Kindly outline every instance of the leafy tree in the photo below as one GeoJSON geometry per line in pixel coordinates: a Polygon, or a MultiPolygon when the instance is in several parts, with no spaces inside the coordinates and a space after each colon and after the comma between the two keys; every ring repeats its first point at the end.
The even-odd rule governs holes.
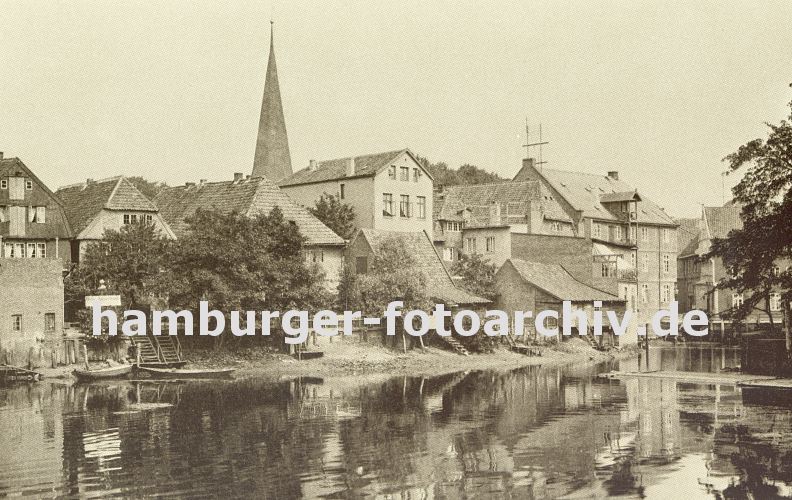
{"type": "Polygon", "coordinates": [[[472,294],[492,300],[496,298],[495,285],[495,277],[496,267],[483,259],[480,254],[475,254],[469,255],[465,254],[458,260],[454,262],[451,271],[452,275],[460,277],[462,282],[462,287],[472,294]]]}
{"type": "Polygon", "coordinates": [[[435,180],[435,184],[442,185],[479,184],[501,182],[506,182],[507,180],[494,173],[488,172],[475,166],[468,164],[461,165],[458,170],[451,168],[444,162],[432,163],[427,159],[422,157],[418,157],[419,162],[431,173],[435,180]]]}
{"type": "Polygon", "coordinates": [[[168,187],[166,183],[159,181],[151,181],[139,176],[133,176],[127,178],[140,192],[150,200],[153,200],[162,189],[168,187]]]}
{"type": "Polygon", "coordinates": [[[355,216],[353,207],[340,201],[338,197],[330,194],[324,193],[316,203],[314,207],[307,208],[311,213],[342,238],[349,241],[355,231],[354,222],[355,216]]]}
{"type": "MultiPolygon", "coordinates": [[[[235,310],[276,310],[301,309],[312,311],[327,303],[329,295],[322,285],[323,277],[317,265],[307,265],[303,255],[305,240],[294,223],[285,220],[280,209],[276,206],[270,213],[250,217],[234,212],[226,214],[216,211],[199,210],[188,220],[189,232],[177,242],[170,265],[170,304],[172,308],[194,309],[202,299],[208,301],[210,307],[227,314],[235,310]]],[[[223,340],[220,336],[216,346],[223,340]]]]}
{"type": "Polygon", "coordinates": [[[716,286],[720,289],[730,289],[744,294],[744,304],[734,313],[737,319],[744,318],[755,307],[762,305],[769,312],[769,295],[772,290],[781,294],[786,326],[786,351],[792,350],[792,337],[789,324],[791,319],[789,303],[792,298],[792,272],[788,269],[778,273],[773,271],[778,262],[792,258],[792,170],[792,114],[789,119],[783,120],[777,125],[767,124],[769,132],[766,140],[758,139],[752,140],[724,159],[729,165],[729,173],[744,171],[743,177],[733,190],[735,202],[742,206],[743,229],[731,231],[727,238],[715,240],[709,253],[705,258],[716,256],[722,258],[730,275],[716,286]]]}

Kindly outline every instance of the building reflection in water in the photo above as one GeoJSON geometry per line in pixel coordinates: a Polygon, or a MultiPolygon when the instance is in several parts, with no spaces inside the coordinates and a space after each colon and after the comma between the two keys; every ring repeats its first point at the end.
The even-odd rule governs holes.
{"type": "MultiPolygon", "coordinates": [[[[792,481],[791,409],[733,387],[683,384],[655,379],[616,381],[596,377],[602,371],[639,369],[638,359],[618,364],[550,369],[527,368],[506,373],[472,372],[429,378],[403,377],[367,382],[345,379],[300,379],[281,383],[252,379],[223,383],[125,383],[68,386],[41,384],[0,390],[0,494],[144,497],[170,492],[180,496],[210,496],[276,498],[360,496],[399,498],[514,497],[526,498],[607,496],[648,497],[719,495],[736,497],[784,495],[792,481]]],[[[649,369],[724,370],[739,363],[738,351],[691,347],[650,350],[649,369]]]]}

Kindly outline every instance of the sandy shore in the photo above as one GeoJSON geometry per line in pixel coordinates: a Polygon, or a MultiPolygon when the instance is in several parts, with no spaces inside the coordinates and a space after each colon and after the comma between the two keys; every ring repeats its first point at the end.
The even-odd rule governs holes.
{"type": "MultiPolygon", "coordinates": [[[[332,343],[322,346],[323,358],[299,361],[285,354],[264,353],[254,349],[231,353],[223,351],[205,351],[189,352],[185,354],[191,368],[215,368],[222,367],[235,368],[235,378],[260,377],[279,379],[297,377],[342,377],[363,375],[404,376],[434,376],[461,371],[486,369],[502,371],[528,366],[557,366],[567,364],[584,364],[601,362],[616,358],[626,358],[636,354],[635,350],[605,353],[595,350],[583,341],[575,339],[564,343],[560,348],[544,348],[541,356],[528,356],[501,349],[489,354],[473,354],[465,356],[433,347],[411,350],[406,354],[386,348],[367,344],[332,343]]],[[[72,378],[71,373],[78,365],[64,367],[36,369],[47,379],[67,380],[72,378]]]]}

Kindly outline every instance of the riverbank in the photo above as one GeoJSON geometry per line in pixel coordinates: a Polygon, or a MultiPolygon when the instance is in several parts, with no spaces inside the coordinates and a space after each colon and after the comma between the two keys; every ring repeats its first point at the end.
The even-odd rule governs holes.
{"type": "MultiPolygon", "coordinates": [[[[322,346],[323,357],[309,360],[298,360],[291,356],[279,353],[263,353],[255,348],[233,352],[206,350],[185,352],[185,358],[191,368],[235,368],[235,378],[262,377],[271,378],[372,376],[379,374],[387,376],[435,376],[467,370],[488,370],[505,371],[528,366],[557,366],[567,364],[579,364],[598,363],[614,359],[623,359],[636,355],[638,350],[630,348],[619,351],[603,352],[595,350],[588,344],[578,339],[573,339],[560,345],[543,348],[542,356],[528,356],[512,352],[506,349],[499,349],[492,353],[463,356],[453,352],[432,347],[416,349],[403,353],[384,347],[363,343],[352,346],[344,343],[331,343],[322,346]]],[[[70,380],[72,371],[80,365],[36,369],[47,380],[70,380]]]]}

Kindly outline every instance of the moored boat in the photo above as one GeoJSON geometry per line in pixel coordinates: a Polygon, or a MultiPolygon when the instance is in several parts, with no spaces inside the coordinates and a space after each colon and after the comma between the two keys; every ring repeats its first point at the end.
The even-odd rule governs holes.
{"type": "Polygon", "coordinates": [[[74,369],[73,374],[79,381],[88,381],[119,378],[125,377],[125,376],[132,372],[132,365],[121,365],[104,368],[88,369],[74,369]]]}
{"type": "Polygon", "coordinates": [[[215,379],[230,378],[235,369],[188,369],[166,368],[155,368],[143,366],[139,366],[137,370],[142,373],[148,374],[149,377],[155,379],[215,379]]]}

